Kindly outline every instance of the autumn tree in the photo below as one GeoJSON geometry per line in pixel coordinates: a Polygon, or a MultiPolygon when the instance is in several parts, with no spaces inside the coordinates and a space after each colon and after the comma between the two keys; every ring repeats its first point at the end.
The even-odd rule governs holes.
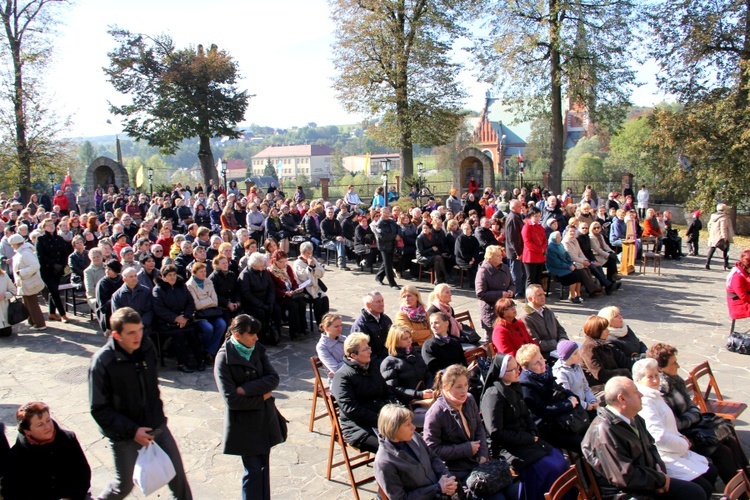
{"type": "Polygon", "coordinates": [[[631,0],[550,0],[543,2],[531,0],[493,0],[479,4],[489,35],[476,38],[475,49],[482,79],[495,84],[505,104],[521,119],[548,118],[550,126],[550,189],[560,193],[563,164],[563,97],[586,107],[592,120],[603,128],[613,128],[622,120],[629,103],[630,86],[636,78],[630,65],[637,21],[636,8],[631,0]]]}
{"type": "Polygon", "coordinates": [[[198,157],[206,186],[210,180],[219,182],[210,142],[211,138],[218,136],[238,137],[239,133],[234,126],[244,118],[249,97],[246,91],[240,91],[236,86],[239,76],[238,65],[227,52],[213,45],[207,50],[201,45],[177,49],[169,36],[163,35],[152,37],[116,28],[108,31],[120,45],[108,54],[111,63],[104,71],[113,87],[132,101],[120,106],[110,104],[111,112],[125,118],[124,132],[137,140],[145,140],[149,145],[159,147],[163,154],[174,154],[184,139],[199,137],[198,157]]]}
{"type": "Polygon", "coordinates": [[[719,200],[735,207],[750,198],[750,120],[750,5],[748,1],[716,0],[662,0],[650,6],[649,21],[654,37],[651,53],[660,65],[658,81],[662,89],[679,97],[679,106],[658,108],[649,121],[654,131],[648,141],[651,170],[662,180],[663,187],[683,197],[693,207],[699,207],[710,212],[719,200]]]}
{"type": "Polygon", "coordinates": [[[338,98],[349,112],[364,114],[378,125],[367,128],[367,133],[380,142],[401,152],[403,177],[413,176],[413,145],[417,144],[427,147],[446,144],[454,137],[461,120],[461,101],[465,95],[456,79],[461,66],[450,60],[454,40],[465,32],[460,24],[460,15],[467,2],[462,0],[330,0],[332,20],[336,23],[334,53],[334,63],[338,73],[334,84],[338,98]]]}
{"type": "Polygon", "coordinates": [[[3,26],[0,55],[8,67],[0,93],[1,99],[11,105],[7,107],[0,104],[0,133],[1,149],[0,156],[6,169],[2,181],[20,189],[24,197],[28,196],[33,174],[46,180],[46,171],[51,169],[63,173],[73,160],[73,147],[69,142],[58,140],[57,136],[68,124],[67,120],[60,120],[46,107],[43,89],[43,71],[50,59],[52,52],[54,29],[59,11],[68,4],[68,0],[1,0],[0,5],[0,16],[3,26]]]}

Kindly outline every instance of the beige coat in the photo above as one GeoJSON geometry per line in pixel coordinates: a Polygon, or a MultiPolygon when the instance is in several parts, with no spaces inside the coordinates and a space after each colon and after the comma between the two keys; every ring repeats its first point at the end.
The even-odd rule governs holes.
{"type": "Polygon", "coordinates": [[[562,243],[565,249],[568,253],[578,269],[582,268],[584,262],[588,262],[588,259],[583,252],[576,238],[571,238],[567,237],[563,239],[562,243]]]}
{"type": "Polygon", "coordinates": [[[590,234],[590,238],[591,250],[595,257],[597,262],[601,265],[606,264],[609,258],[609,253],[611,249],[606,242],[606,238],[602,238],[603,246],[598,239],[594,234],[590,234]]]}
{"type": "Polygon", "coordinates": [[[24,296],[30,296],[35,295],[42,291],[45,286],[40,275],[40,264],[38,259],[34,252],[34,247],[29,243],[25,243],[17,249],[13,259],[13,270],[15,278],[15,282],[18,289],[18,294],[24,296]]]}
{"type": "Polygon", "coordinates": [[[320,265],[318,261],[313,258],[314,269],[308,265],[308,263],[299,258],[294,261],[292,268],[296,279],[299,284],[303,283],[309,279],[311,282],[305,289],[308,294],[315,298],[327,296],[319,287],[318,280],[325,275],[325,269],[320,265]]]}
{"type": "Polygon", "coordinates": [[[193,276],[187,281],[186,285],[194,301],[196,311],[218,306],[218,298],[213,283],[210,279],[205,279],[201,290],[193,276]]]}
{"type": "Polygon", "coordinates": [[[0,300],[0,328],[5,328],[11,326],[8,321],[8,313],[9,301],[16,293],[17,289],[7,273],[3,273],[0,277],[0,295],[4,297],[4,300],[0,300]]]}
{"type": "Polygon", "coordinates": [[[718,242],[723,239],[728,243],[732,243],[733,241],[734,232],[729,215],[722,212],[717,212],[711,215],[708,225],[709,237],[709,247],[715,247],[718,242]]]}

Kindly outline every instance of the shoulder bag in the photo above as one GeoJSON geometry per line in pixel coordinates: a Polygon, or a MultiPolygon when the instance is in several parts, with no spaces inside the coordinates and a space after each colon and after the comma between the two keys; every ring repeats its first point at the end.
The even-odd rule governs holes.
{"type": "Polygon", "coordinates": [[[29,318],[29,314],[21,299],[15,297],[9,301],[8,312],[8,322],[11,326],[22,322],[29,318]]]}
{"type": "Polygon", "coordinates": [[[474,468],[466,480],[467,487],[474,498],[486,498],[495,494],[509,486],[513,480],[510,468],[510,464],[503,458],[494,458],[483,463],[474,468]]]}

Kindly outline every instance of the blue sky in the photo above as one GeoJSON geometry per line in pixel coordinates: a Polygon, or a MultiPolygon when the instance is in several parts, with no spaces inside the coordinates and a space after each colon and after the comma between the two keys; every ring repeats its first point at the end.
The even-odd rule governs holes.
{"type": "MultiPolygon", "coordinates": [[[[257,96],[250,101],[244,122],[283,128],[315,122],[319,125],[357,123],[362,117],[348,114],[336,100],[331,85],[334,70],[331,51],[334,27],[328,15],[328,3],[324,0],[216,0],[212,2],[193,0],[130,0],[123,2],[108,0],[79,0],[64,14],[55,45],[55,54],[49,70],[48,87],[54,109],[64,116],[72,115],[73,125],[66,135],[73,137],[103,135],[119,132],[116,120],[109,114],[107,101],[124,102],[106,80],[101,68],[108,64],[107,52],[115,46],[106,29],[113,24],[130,31],[154,34],[165,32],[172,36],[178,47],[201,43],[207,46],[213,43],[228,51],[238,62],[243,79],[239,85],[257,96]],[[105,122],[111,118],[115,126],[105,122]]],[[[481,109],[488,86],[477,83],[468,71],[461,78],[470,95],[465,104],[470,109],[481,109]]],[[[634,103],[641,105],[652,105],[663,100],[652,83],[635,90],[634,103]]],[[[642,81],[653,82],[655,67],[647,65],[638,70],[642,81]]],[[[520,125],[517,132],[524,137],[528,128],[520,125]]],[[[508,124],[511,116],[502,118],[508,124]]]]}

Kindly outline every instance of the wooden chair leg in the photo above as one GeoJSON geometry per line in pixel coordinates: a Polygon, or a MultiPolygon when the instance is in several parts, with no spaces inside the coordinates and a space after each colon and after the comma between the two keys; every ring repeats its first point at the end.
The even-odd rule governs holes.
{"type": "Polygon", "coordinates": [[[310,417],[309,428],[309,432],[313,432],[316,414],[316,409],[318,396],[319,388],[317,380],[316,380],[314,385],[313,392],[312,405],[310,417]]]}

